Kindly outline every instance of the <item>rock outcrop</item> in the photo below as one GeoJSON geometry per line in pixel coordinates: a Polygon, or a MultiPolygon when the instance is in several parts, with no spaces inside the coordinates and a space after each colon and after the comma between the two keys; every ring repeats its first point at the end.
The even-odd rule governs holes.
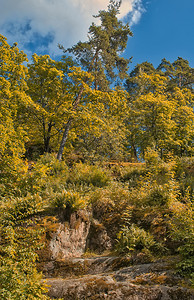
{"type": "Polygon", "coordinates": [[[43,273],[44,279],[48,287],[48,294],[51,299],[78,300],[86,299],[133,300],[194,300],[194,294],[190,288],[182,287],[182,278],[174,274],[173,270],[173,266],[176,262],[176,258],[170,257],[170,259],[160,260],[153,262],[151,257],[142,253],[133,257],[125,257],[103,256],[87,258],[83,256],[87,248],[97,253],[101,253],[112,248],[112,242],[107,232],[105,227],[96,220],[92,219],[90,212],[82,210],[67,215],[63,212],[57,218],[52,216],[43,218],[40,222],[45,229],[45,242],[46,246],[40,254],[40,261],[38,267],[43,273]]]}
{"type": "Polygon", "coordinates": [[[52,275],[56,276],[58,278],[49,278],[45,281],[49,286],[49,290],[48,295],[53,299],[60,298],[66,300],[72,300],[76,299],[83,300],[88,299],[131,300],[194,300],[194,293],[190,290],[179,285],[181,280],[181,278],[173,274],[171,267],[168,261],[159,261],[147,264],[135,265],[117,269],[123,262],[121,258],[115,257],[96,257],[98,258],[84,259],[72,259],[69,263],[69,275],[67,271],[68,261],[60,262],[58,272],[55,265],[52,275]]]}
{"type": "Polygon", "coordinates": [[[90,227],[90,222],[89,213],[85,211],[81,210],[71,214],[69,222],[59,223],[59,226],[57,230],[53,235],[51,239],[49,244],[51,255],[51,260],[55,260],[60,258],[79,257],[85,252],[86,248],[86,242],[88,235],[90,227]]]}

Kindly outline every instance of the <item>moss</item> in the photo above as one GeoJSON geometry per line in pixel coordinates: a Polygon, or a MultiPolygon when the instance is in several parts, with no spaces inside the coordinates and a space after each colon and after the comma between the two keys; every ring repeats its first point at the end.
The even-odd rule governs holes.
{"type": "Polygon", "coordinates": [[[53,233],[57,232],[57,231],[59,227],[59,223],[56,217],[51,216],[47,216],[42,219],[41,220],[38,225],[38,226],[43,227],[45,231],[45,235],[47,235],[44,237],[48,240],[52,239],[53,233]]]}
{"type": "Polygon", "coordinates": [[[116,284],[114,283],[110,283],[104,278],[98,278],[94,279],[91,279],[86,282],[86,286],[84,292],[87,298],[86,299],[96,300],[99,299],[106,299],[106,295],[110,292],[108,291],[116,290],[116,284]]]}
{"type": "Polygon", "coordinates": [[[87,248],[85,252],[82,256],[84,258],[90,258],[95,257],[99,257],[99,254],[94,252],[90,251],[91,250],[87,248]]]}
{"type": "Polygon", "coordinates": [[[73,229],[78,230],[81,224],[82,223],[80,219],[78,219],[78,221],[77,219],[75,223],[74,221],[73,228],[73,229]]]}
{"type": "Polygon", "coordinates": [[[72,260],[62,260],[60,261],[55,261],[54,264],[54,270],[52,275],[55,277],[63,277],[61,278],[70,277],[81,276],[86,275],[89,269],[89,265],[87,261],[81,262],[82,261],[74,262],[70,261],[72,260]]]}
{"type": "Polygon", "coordinates": [[[54,233],[56,233],[60,225],[57,218],[53,216],[45,216],[41,218],[37,224],[37,228],[42,228],[44,229],[43,233],[41,237],[41,241],[44,246],[43,248],[37,251],[38,255],[38,261],[37,266],[39,270],[42,270],[45,262],[50,260],[51,256],[51,253],[49,245],[50,241],[52,238],[54,233]]]}
{"type": "Polygon", "coordinates": [[[131,257],[125,256],[127,257],[121,257],[115,258],[115,259],[112,264],[112,270],[114,271],[124,267],[127,267],[132,265],[132,261],[131,257]]]}
{"type": "Polygon", "coordinates": [[[83,218],[81,219],[85,222],[89,222],[90,220],[89,215],[90,217],[91,212],[88,210],[80,210],[77,212],[80,218],[83,218]]]}
{"type": "Polygon", "coordinates": [[[182,299],[186,300],[190,300],[194,298],[194,296],[193,292],[190,291],[186,289],[184,289],[180,287],[175,289],[169,290],[168,289],[168,294],[171,300],[178,300],[182,299]]]}
{"type": "Polygon", "coordinates": [[[146,273],[148,274],[143,274],[139,276],[137,276],[134,280],[130,281],[135,284],[142,285],[156,285],[154,284],[164,285],[168,283],[169,283],[169,277],[165,274],[157,275],[159,274],[150,273],[146,273]]]}

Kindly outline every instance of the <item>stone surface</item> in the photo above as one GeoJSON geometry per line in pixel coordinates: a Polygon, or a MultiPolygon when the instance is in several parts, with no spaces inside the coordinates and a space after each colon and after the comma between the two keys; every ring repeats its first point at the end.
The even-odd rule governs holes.
{"type": "Polygon", "coordinates": [[[118,282],[113,279],[110,275],[91,275],[83,278],[75,279],[74,280],[70,279],[65,280],[63,279],[51,279],[47,280],[47,284],[50,285],[49,291],[48,295],[53,299],[61,298],[65,300],[75,300],[96,299],[125,300],[194,300],[194,295],[188,289],[179,287],[177,286],[173,287],[169,287],[164,285],[157,285],[147,286],[134,284],[128,281],[122,282],[118,282]]]}
{"type": "MultiPolygon", "coordinates": [[[[151,256],[141,253],[129,257],[101,256],[88,258],[83,256],[87,248],[96,252],[101,253],[106,250],[110,250],[112,246],[110,238],[104,226],[96,220],[92,220],[90,213],[84,210],[72,213],[65,211],[60,211],[60,215],[56,218],[52,216],[46,216],[40,220],[41,226],[45,228],[45,242],[46,246],[39,255],[40,259],[38,266],[43,273],[44,279],[48,287],[48,294],[51,299],[78,300],[82,300],[89,299],[93,300],[98,299],[121,300],[194,300],[194,294],[190,288],[182,287],[182,279],[173,273],[173,266],[176,262],[177,257],[171,257],[153,262],[151,256]]],[[[187,282],[184,282],[185,286],[189,286],[187,282]]]]}
{"type": "Polygon", "coordinates": [[[49,245],[51,256],[51,260],[80,256],[85,252],[86,244],[86,239],[87,239],[90,226],[89,214],[85,211],[81,210],[71,214],[69,222],[60,223],[58,229],[53,235],[50,241],[49,245]]]}
{"type": "Polygon", "coordinates": [[[57,265],[53,266],[53,277],[59,277],[57,278],[47,278],[46,283],[50,286],[48,294],[52,299],[57,299],[59,298],[71,300],[75,299],[79,300],[92,299],[129,300],[194,300],[194,294],[190,289],[181,287],[180,284],[182,279],[174,274],[171,268],[171,265],[168,260],[160,260],[155,262],[144,264],[128,266],[119,268],[119,265],[131,263],[129,261],[125,261],[121,258],[115,257],[97,257],[95,258],[82,258],[70,259],[68,265],[67,261],[61,261],[58,266],[60,271],[56,272],[57,265]],[[120,259],[122,262],[118,263],[120,259]]]}
{"type": "Polygon", "coordinates": [[[111,239],[108,235],[106,228],[97,220],[96,219],[92,219],[92,220],[88,236],[87,241],[87,248],[89,248],[91,252],[92,251],[93,251],[99,254],[103,253],[104,251],[111,250],[112,248],[112,243],[111,239]]]}

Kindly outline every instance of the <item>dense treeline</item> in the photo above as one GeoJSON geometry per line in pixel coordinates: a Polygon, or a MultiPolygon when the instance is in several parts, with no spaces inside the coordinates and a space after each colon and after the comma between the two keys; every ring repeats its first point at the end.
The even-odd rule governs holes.
{"type": "Polygon", "coordinates": [[[79,43],[70,49],[64,51],[61,61],[55,61],[47,55],[33,55],[31,63],[25,67],[24,63],[27,59],[26,55],[15,46],[9,46],[5,38],[1,35],[1,84],[2,128],[1,151],[25,154],[27,158],[45,153],[56,152],[60,161],[63,153],[65,158],[69,153],[78,155],[83,161],[91,161],[95,158],[123,160],[136,160],[144,159],[145,150],[149,147],[160,152],[161,158],[169,153],[178,156],[191,156],[193,143],[193,90],[194,72],[187,61],[179,57],[175,62],[171,63],[164,59],[156,70],[151,63],[145,62],[136,66],[130,74],[127,73],[127,65],[129,61],[120,57],[119,54],[125,49],[128,35],[131,33],[128,27],[116,19],[117,10],[114,6],[109,8],[108,12],[100,11],[101,26],[92,25],[89,32],[89,42],[79,43]],[[75,61],[70,57],[66,55],[67,51],[73,53],[75,61]]]}
{"type": "Polygon", "coordinates": [[[133,231],[138,239],[131,246],[131,250],[136,250],[136,243],[141,242],[141,249],[168,249],[163,233],[160,241],[153,240],[155,234],[131,221],[131,213],[137,209],[158,210],[158,215],[169,224],[165,227],[170,238],[185,243],[179,249],[167,250],[182,254],[183,260],[181,267],[183,272],[190,274],[193,270],[193,197],[193,148],[194,130],[193,95],[194,71],[187,60],[179,57],[174,63],[163,59],[157,69],[149,62],[140,63],[129,74],[128,65],[131,58],[125,60],[121,55],[126,47],[128,36],[132,35],[129,27],[117,19],[119,5],[111,0],[107,11],[100,11],[98,17],[102,23],[98,25],[92,24],[89,30],[89,41],[81,42],[69,49],[61,48],[64,52],[60,61],[55,61],[48,55],[33,55],[31,62],[27,64],[27,57],[16,45],[10,46],[4,37],[0,35],[0,190],[1,208],[0,226],[1,235],[0,254],[1,258],[0,273],[1,299],[43,299],[44,288],[40,283],[40,277],[35,267],[37,257],[35,250],[41,246],[41,230],[31,226],[30,217],[46,208],[55,206],[63,208],[68,204],[73,210],[91,205],[96,209],[103,198],[102,189],[106,195],[102,215],[106,224],[108,205],[115,214],[124,215],[129,212],[127,223],[120,221],[122,228],[117,237],[117,250],[121,253],[128,253],[133,231]],[[117,167],[109,172],[105,167],[110,161],[146,162],[146,165],[141,165],[124,170],[117,167]]]}
{"type": "Polygon", "coordinates": [[[71,58],[63,57],[61,61],[54,61],[48,55],[40,56],[33,54],[32,63],[26,67],[22,64],[27,59],[24,53],[19,51],[17,47],[8,45],[5,38],[1,36],[1,84],[2,114],[2,136],[1,143],[2,151],[5,151],[6,140],[9,140],[10,151],[25,154],[27,158],[45,153],[58,151],[65,127],[70,124],[64,147],[64,157],[69,153],[75,153],[83,160],[91,160],[95,157],[109,160],[113,159],[120,160],[134,160],[143,159],[145,151],[148,147],[158,150],[162,156],[171,153],[178,156],[191,156],[193,141],[193,91],[192,86],[193,70],[185,59],[179,58],[172,64],[164,60],[156,70],[152,64],[146,62],[136,66],[134,70],[128,75],[124,85],[118,85],[113,88],[107,86],[105,89],[92,87],[96,84],[92,74],[75,65],[71,58]],[[14,135],[13,146],[11,143],[14,135]]]}

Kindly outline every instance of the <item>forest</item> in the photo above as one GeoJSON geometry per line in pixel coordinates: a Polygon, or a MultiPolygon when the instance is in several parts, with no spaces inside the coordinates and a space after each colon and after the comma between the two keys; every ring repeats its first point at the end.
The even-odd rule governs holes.
{"type": "Polygon", "coordinates": [[[155,68],[151,62],[144,62],[136,65],[134,69],[130,70],[131,58],[125,59],[122,55],[126,49],[128,38],[133,35],[128,25],[118,19],[119,5],[111,0],[106,11],[102,10],[96,17],[101,22],[90,25],[87,41],[78,43],[71,48],[65,49],[63,45],[59,45],[62,54],[60,60],[54,60],[48,55],[33,54],[29,61],[26,54],[18,48],[17,44],[9,45],[6,38],[0,34],[0,295],[1,299],[51,299],[46,294],[47,287],[42,280],[42,274],[37,265],[39,254],[45,246],[46,216],[57,216],[62,210],[70,213],[81,210],[92,211],[93,216],[109,231],[111,226],[112,252],[123,257],[143,253],[147,257],[177,256],[179,260],[174,267],[175,271],[188,281],[190,285],[194,284],[194,214],[193,210],[194,168],[193,150],[194,134],[193,88],[194,80],[194,70],[186,59],[178,57],[173,63],[161,57],[161,63],[155,68]]]}

